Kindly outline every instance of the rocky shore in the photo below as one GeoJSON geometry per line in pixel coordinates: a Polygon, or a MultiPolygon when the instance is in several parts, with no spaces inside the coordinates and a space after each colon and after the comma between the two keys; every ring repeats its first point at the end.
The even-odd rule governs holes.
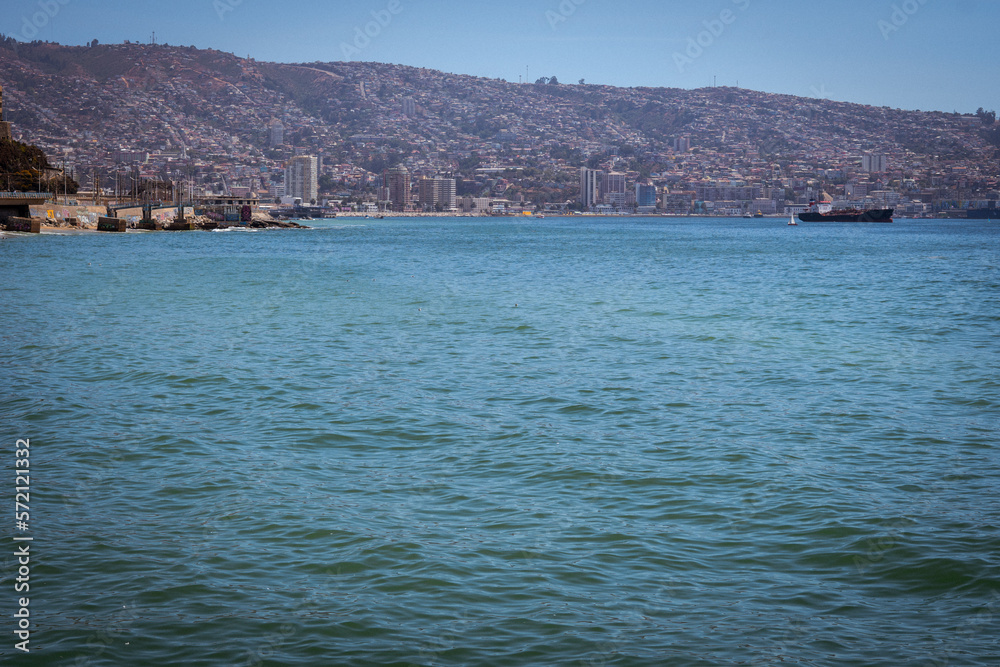
{"type": "MultiPolygon", "coordinates": [[[[124,225],[126,230],[159,231],[203,230],[207,231],[235,227],[244,227],[256,229],[307,229],[304,225],[289,221],[278,220],[265,213],[256,212],[249,223],[220,222],[205,216],[193,216],[180,223],[173,220],[129,223],[124,225]]],[[[42,232],[65,232],[69,231],[90,232],[102,231],[99,227],[106,221],[115,219],[101,218],[93,221],[71,218],[67,220],[35,217],[24,221],[38,223],[34,226],[42,232]]]]}

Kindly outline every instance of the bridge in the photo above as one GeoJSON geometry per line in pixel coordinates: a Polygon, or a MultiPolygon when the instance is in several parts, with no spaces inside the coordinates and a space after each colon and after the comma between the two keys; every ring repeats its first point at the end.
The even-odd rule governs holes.
{"type": "Polygon", "coordinates": [[[0,220],[12,217],[27,218],[31,218],[30,207],[33,204],[41,204],[54,196],[50,193],[0,192],[0,220]]]}

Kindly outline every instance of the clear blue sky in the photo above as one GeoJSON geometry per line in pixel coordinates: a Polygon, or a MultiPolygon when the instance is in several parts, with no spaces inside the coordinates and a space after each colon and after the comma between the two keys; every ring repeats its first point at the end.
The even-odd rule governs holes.
{"type": "Polygon", "coordinates": [[[403,64],[518,81],[529,67],[530,79],[555,75],[562,81],[632,86],[701,87],[714,83],[774,92],[912,109],[972,112],[981,106],[1000,110],[1000,38],[1000,1],[987,0],[518,0],[487,2],[479,0],[284,0],[281,4],[268,0],[7,0],[0,24],[0,33],[62,43],[148,41],[155,30],[158,43],[214,48],[263,60],[285,62],[332,61],[350,59],[403,64]],[[366,28],[374,37],[355,38],[366,28]]]}

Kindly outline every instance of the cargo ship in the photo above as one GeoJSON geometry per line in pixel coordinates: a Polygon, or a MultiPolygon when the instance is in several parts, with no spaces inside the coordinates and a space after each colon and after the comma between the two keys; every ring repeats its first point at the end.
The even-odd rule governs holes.
{"type": "Polygon", "coordinates": [[[833,210],[828,204],[824,205],[813,202],[810,205],[810,211],[804,212],[799,215],[799,219],[804,222],[858,222],[881,223],[893,223],[894,209],[872,209],[868,210],[854,209],[833,210]]]}
{"type": "Polygon", "coordinates": [[[967,218],[977,220],[1000,220],[1000,209],[995,207],[994,202],[990,202],[990,206],[987,208],[975,209],[969,209],[967,212],[967,218]]]}

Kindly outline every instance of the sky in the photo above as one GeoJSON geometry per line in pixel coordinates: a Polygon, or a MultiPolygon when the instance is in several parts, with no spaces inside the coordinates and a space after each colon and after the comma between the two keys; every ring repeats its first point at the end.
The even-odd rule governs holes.
{"type": "Polygon", "coordinates": [[[299,62],[357,60],[400,64],[518,82],[554,76],[561,82],[691,89],[715,85],[907,109],[974,112],[980,107],[1000,110],[1000,37],[1000,2],[994,0],[506,0],[502,2],[459,0],[256,0],[5,0],[0,32],[23,41],[39,40],[78,45],[97,39],[102,43],[149,42],[154,34],[158,43],[216,49],[272,62],[299,62]]]}

